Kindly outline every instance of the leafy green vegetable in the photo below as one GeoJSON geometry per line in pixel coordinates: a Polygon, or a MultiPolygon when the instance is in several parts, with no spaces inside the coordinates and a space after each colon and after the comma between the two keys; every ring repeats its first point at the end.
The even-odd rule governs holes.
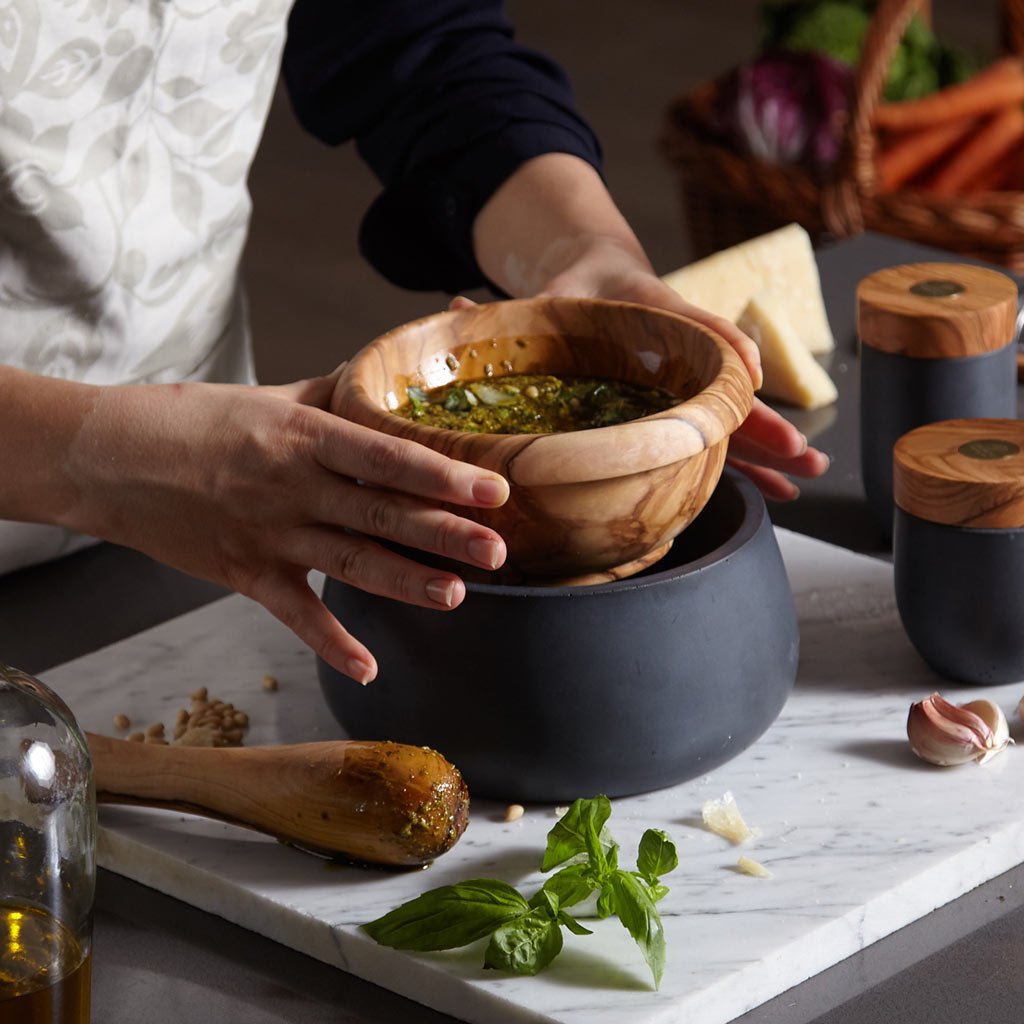
{"type": "Polygon", "coordinates": [[[566,907],[574,905],[589,897],[594,890],[594,884],[589,866],[584,864],[577,864],[566,867],[545,881],[542,891],[550,892],[558,898],[562,907],[566,907]]]}
{"type": "Polygon", "coordinates": [[[665,832],[649,828],[644,834],[639,845],[637,864],[638,871],[652,888],[658,886],[658,878],[675,870],[678,865],[678,855],[674,844],[665,832]]]}
{"type": "Polygon", "coordinates": [[[592,866],[605,863],[607,850],[600,838],[611,812],[610,802],[606,796],[599,796],[589,800],[577,799],[565,814],[549,832],[547,846],[540,870],[547,871],[580,854],[587,854],[592,866]]]}
{"type": "Polygon", "coordinates": [[[424,408],[427,401],[427,395],[424,389],[416,386],[408,386],[407,393],[410,404],[414,411],[419,412],[424,408]]]}
{"type": "Polygon", "coordinates": [[[547,871],[572,861],[549,878],[529,901],[512,887],[498,880],[479,879],[431,890],[362,927],[378,943],[402,950],[435,951],[466,945],[490,935],[484,956],[484,967],[531,975],[545,969],[563,947],[562,927],[577,936],[593,934],[565,910],[597,892],[598,917],[617,916],[639,947],[659,987],[666,960],[664,930],[655,904],[668,891],[659,878],[678,867],[678,855],[672,840],[661,830],[648,829],[639,843],[636,872],[618,868],[618,846],[605,830],[612,808],[606,795],[587,800],[577,799],[549,833],[541,870],[547,871]]]}
{"type": "MultiPolygon", "coordinates": [[[[856,65],[860,58],[865,35],[876,6],[875,0],[763,0],[759,12],[763,33],[761,43],[762,52],[780,49],[824,53],[850,66],[856,65]]],[[[979,62],[967,54],[940,41],[923,18],[915,14],[894,53],[885,84],[884,96],[889,102],[917,98],[957,81],[962,81],[978,70],[979,62]]]]}
{"type": "Polygon", "coordinates": [[[633,873],[618,870],[611,875],[609,884],[614,896],[615,913],[640,947],[655,980],[656,988],[660,985],[666,958],[664,931],[660,917],[649,889],[644,882],[633,873]]]}
{"type": "Polygon", "coordinates": [[[562,949],[563,939],[559,921],[537,910],[494,931],[485,953],[484,968],[509,970],[518,974],[533,975],[546,967],[562,949]]]}
{"type": "Polygon", "coordinates": [[[507,922],[530,913],[530,905],[514,888],[499,880],[478,879],[438,888],[427,892],[378,919],[364,926],[364,930],[379,943],[393,948],[433,951],[460,947],[482,938],[507,922]]]}
{"type": "Polygon", "coordinates": [[[775,44],[789,50],[823,52],[846,64],[853,65],[859,60],[863,38],[870,22],[870,15],[860,4],[839,0],[821,0],[796,19],[789,29],[775,44]]]}
{"type": "Polygon", "coordinates": [[[454,387],[446,396],[443,403],[443,408],[450,412],[467,412],[476,404],[475,400],[471,400],[471,393],[465,389],[460,387],[454,387]]]}

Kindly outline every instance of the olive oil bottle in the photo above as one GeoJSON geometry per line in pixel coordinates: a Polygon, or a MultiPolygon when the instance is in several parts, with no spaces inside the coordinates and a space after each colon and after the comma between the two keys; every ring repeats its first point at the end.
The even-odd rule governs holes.
{"type": "Polygon", "coordinates": [[[0,903],[0,1024],[84,1024],[90,1020],[91,953],[84,949],[73,932],[43,909],[0,903]]]}
{"type": "Polygon", "coordinates": [[[96,813],[92,766],[84,736],[63,700],[36,679],[0,664],[0,1024],[90,1024],[91,933],[95,875],[96,813]]]}

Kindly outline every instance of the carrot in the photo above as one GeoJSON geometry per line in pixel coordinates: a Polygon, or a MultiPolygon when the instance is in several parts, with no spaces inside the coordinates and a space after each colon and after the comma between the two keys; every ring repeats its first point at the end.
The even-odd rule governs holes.
{"type": "Polygon", "coordinates": [[[1008,155],[1006,162],[1007,167],[1005,177],[1000,186],[1001,189],[1012,191],[1024,191],[1024,140],[1008,155]]]}
{"type": "Polygon", "coordinates": [[[974,134],[966,142],[936,174],[931,184],[931,191],[940,195],[952,195],[965,190],[970,184],[994,165],[1003,165],[1008,155],[1024,138],[1024,109],[1014,105],[993,116],[974,134]]]}
{"type": "Polygon", "coordinates": [[[882,191],[892,191],[917,177],[962,140],[977,126],[978,118],[967,117],[961,119],[897,136],[894,142],[881,152],[877,161],[879,184],[882,191]]]}
{"type": "Polygon", "coordinates": [[[966,117],[986,115],[1008,105],[1024,102],[1024,65],[1018,57],[1005,57],[996,61],[966,81],[945,88],[918,99],[882,104],[875,111],[875,124],[878,128],[895,131],[908,131],[946,123],[966,117]]]}
{"type": "Polygon", "coordinates": [[[966,193],[971,193],[1001,191],[1008,188],[1013,173],[1012,154],[1009,154],[986,167],[982,168],[976,176],[965,184],[961,190],[966,193]]]}

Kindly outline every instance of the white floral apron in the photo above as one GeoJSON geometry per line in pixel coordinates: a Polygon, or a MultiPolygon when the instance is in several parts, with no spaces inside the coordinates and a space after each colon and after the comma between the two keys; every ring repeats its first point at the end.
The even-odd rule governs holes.
{"type": "MultiPolygon", "coordinates": [[[[41,374],[99,384],[187,380],[254,381],[245,302],[238,273],[251,212],[246,177],[262,132],[277,77],[290,0],[0,0],[0,362],[41,374]]],[[[84,540],[52,527],[0,522],[0,572],[50,558],[81,545],[84,540]]]]}

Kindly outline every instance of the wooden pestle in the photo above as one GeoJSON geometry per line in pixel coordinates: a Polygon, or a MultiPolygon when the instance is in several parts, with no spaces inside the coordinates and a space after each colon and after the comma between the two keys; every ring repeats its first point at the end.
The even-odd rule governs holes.
{"type": "Polygon", "coordinates": [[[468,824],[469,792],[458,770],[437,752],[427,748],[382,741],[335,741],[273,746],[208,748],[139,743],[88,733],[98,802],[169,808],[248,827],[313,850],[361,862],[392,866],[419,866],[431,861],[455,845],[468,824]]]}

